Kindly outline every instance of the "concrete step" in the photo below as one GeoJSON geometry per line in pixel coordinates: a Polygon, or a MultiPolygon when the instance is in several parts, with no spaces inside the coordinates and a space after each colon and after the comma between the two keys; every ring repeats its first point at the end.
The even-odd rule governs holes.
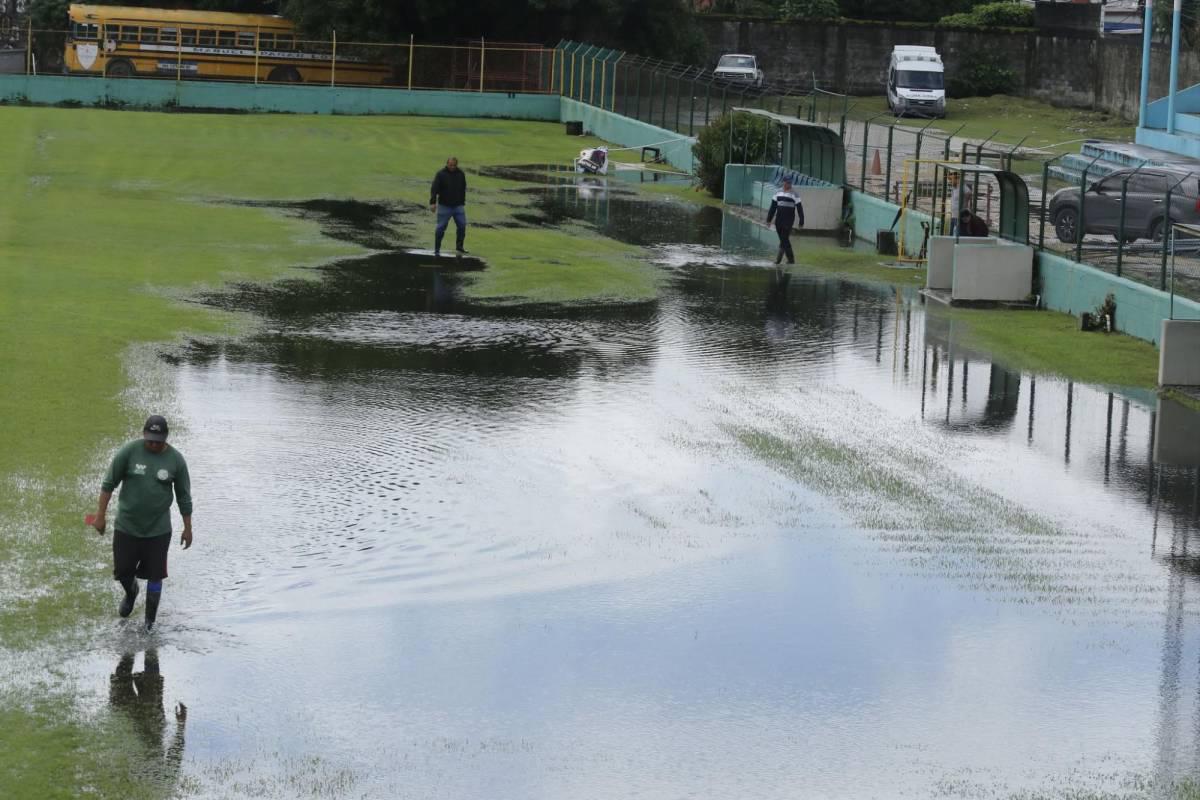
{"type": "Polygon", "coordinates": [[[1200,135],[1200,115],[1185,113],[1177,113],[1175,116],[1176,134],[1183,134],[1200,135]]]}
{"type": "Polygon", "coordinates": [[[1083,170],[1087,169],[1089,182],[1093,181],[1124,167],[1124,164],[1114,160],[1107,160],[1102,157],[1093,163],[1093,159],[1100,153],[1093,153],[1089,156],[1074,154],[1067,155],[1050,167],[1049,176],[1077,185],[1081,182],[1083,170]]]}

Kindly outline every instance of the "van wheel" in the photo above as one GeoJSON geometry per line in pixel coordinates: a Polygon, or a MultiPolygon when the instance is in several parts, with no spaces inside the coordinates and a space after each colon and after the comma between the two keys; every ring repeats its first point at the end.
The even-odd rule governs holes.
{"type": "Polygon", "coordinates": [[[277,67],[271,70],[267,77],[268,82],[275,82],[298,83],[303,81],[298,71],[294,67],[286,66],[284,67],[277,67]]]}
{"type": "Polygon", "coordinates": [[[110,62],[107,66],[106,71],[106,77],[123,78],[132,77],[137,74],[132,64],[128,60],[121,59],[110,62]]]}
{"type": "Polygon", "coordinates": [[[1053,223],[1057,237],[1062,243],[1074,244],[1078,242],[1080,233],[1078,227],[1078,210],[1072,206],[1063,206],[1054,214],[1053,223]]]}

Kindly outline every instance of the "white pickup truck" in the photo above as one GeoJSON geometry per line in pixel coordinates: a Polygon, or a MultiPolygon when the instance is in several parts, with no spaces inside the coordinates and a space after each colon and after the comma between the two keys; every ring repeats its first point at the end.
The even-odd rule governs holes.
{"type": "Polygon", "coordinates": [[[755,56],[747,54],[727,54],[721,56],[713,73],[714,78],[719,81],[750,86],[761,88],[764,78],[763,70],[758,69],[755,56]]]}

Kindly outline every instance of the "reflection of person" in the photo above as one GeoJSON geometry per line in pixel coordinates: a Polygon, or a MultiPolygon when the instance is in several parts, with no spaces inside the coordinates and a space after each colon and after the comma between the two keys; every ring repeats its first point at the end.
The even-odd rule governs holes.
{"type": "Polygon", "coordinates": [[[181,543],[186,550],[192,543],[190,478],[186,462],[181,454],[165,442],[169,432],[167,422],[162,416],[152,415],[145,421],[142,439],[128,442],[116,453],[102,481],[98,509],[93,525],[100,535],[105,531],[107,507],[117,486],[122,486],[113,539],[114,577],[124,588],[125,596],[117,609],[121,617],[129,617],[139,591],[137,578],[145,579],[147,583],[145,618],[147,631],[154,626],[162,590],[162,582],[167,576],[167,556],[171,538],[170,510],[173,498],[177,503],[184,522],[181,543]]]}
{"type": "Polygon", "coordinates": [[[437,172],[431,185],[430,206],[437,216],[435,235],[435,256],[440,255],[440,250],[445,231],[452,217],[456,226],[456,251],[460,254],[466,254],[464,245],[467,222],[465,211],[465,202],[467,186],[465,175],[458,167],[457,157],[449,157],[445,167],[437,172]]]}
{"type": "Polygon", "coordinates": [[[134,672],[135,654],[124,653],[111,677],[109,698],[112,709],[127,716],[151,755],[162,762],[162,778],[172,783],[176,780],[181,766],[184,747],[187,709],[183,703],[177,703],[175,710],[176,726],[169,745],[164,742],[167,724],[164,702],[164,680],[161,674],[157,650],[152,649],[145,651],[143,672],[134,672]]]}
{"type": "Polygon", "coordinates": [[[774,263],[779,264],[786,255],[788,265],[795,263],[794,254],[790,241],[791,230],[794,224],[800,227],[804,225],[803,207],[799,197],[793,192],[790,180],[784,180],[781,191],[775,194],[767,214],[767,225],[774,219],[779,242],[779,249],[774,263]]]}
{"type": "Polygon", "coordinates": [[[951,224],[950,234],[952,235],[956,232],[959,219],[963,210],[972,211],[972,202],[973,196],[971,187],[968,181],[961,180],[961,175],[957,172],[950,172],[949,181],[952,188],[950,196],[951,224]]]}

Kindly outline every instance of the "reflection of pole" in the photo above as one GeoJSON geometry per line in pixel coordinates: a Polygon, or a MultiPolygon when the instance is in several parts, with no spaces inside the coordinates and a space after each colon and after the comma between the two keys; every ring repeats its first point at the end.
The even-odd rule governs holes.
{"type": "Polygon", "coordinates": [[[1032,444],[1034,429],[1036,382],[1036,377],[1030,375],[1030,395],[1029,404],[1028,423],[1027,442],[1032,444]]]}
{"type": "Polygon", "coordinates": [[[1069,465],[1070,461],[1071,437],[1071,430],[1073,406],[1073,382],[1069,381],[1067,387],[1066,423],[1065,442],[1065,450],[1064,457],[1065,463],[1069,465]]]}
{"type": "Polygon", "coordinates": [[[1104,479],[1106,485],[1109,481],[1110,476],[1111,454],[1112,430],[1114,400],[1114,395],[1109,391],[1107,400],[1106,429],[1104,479]]]}

